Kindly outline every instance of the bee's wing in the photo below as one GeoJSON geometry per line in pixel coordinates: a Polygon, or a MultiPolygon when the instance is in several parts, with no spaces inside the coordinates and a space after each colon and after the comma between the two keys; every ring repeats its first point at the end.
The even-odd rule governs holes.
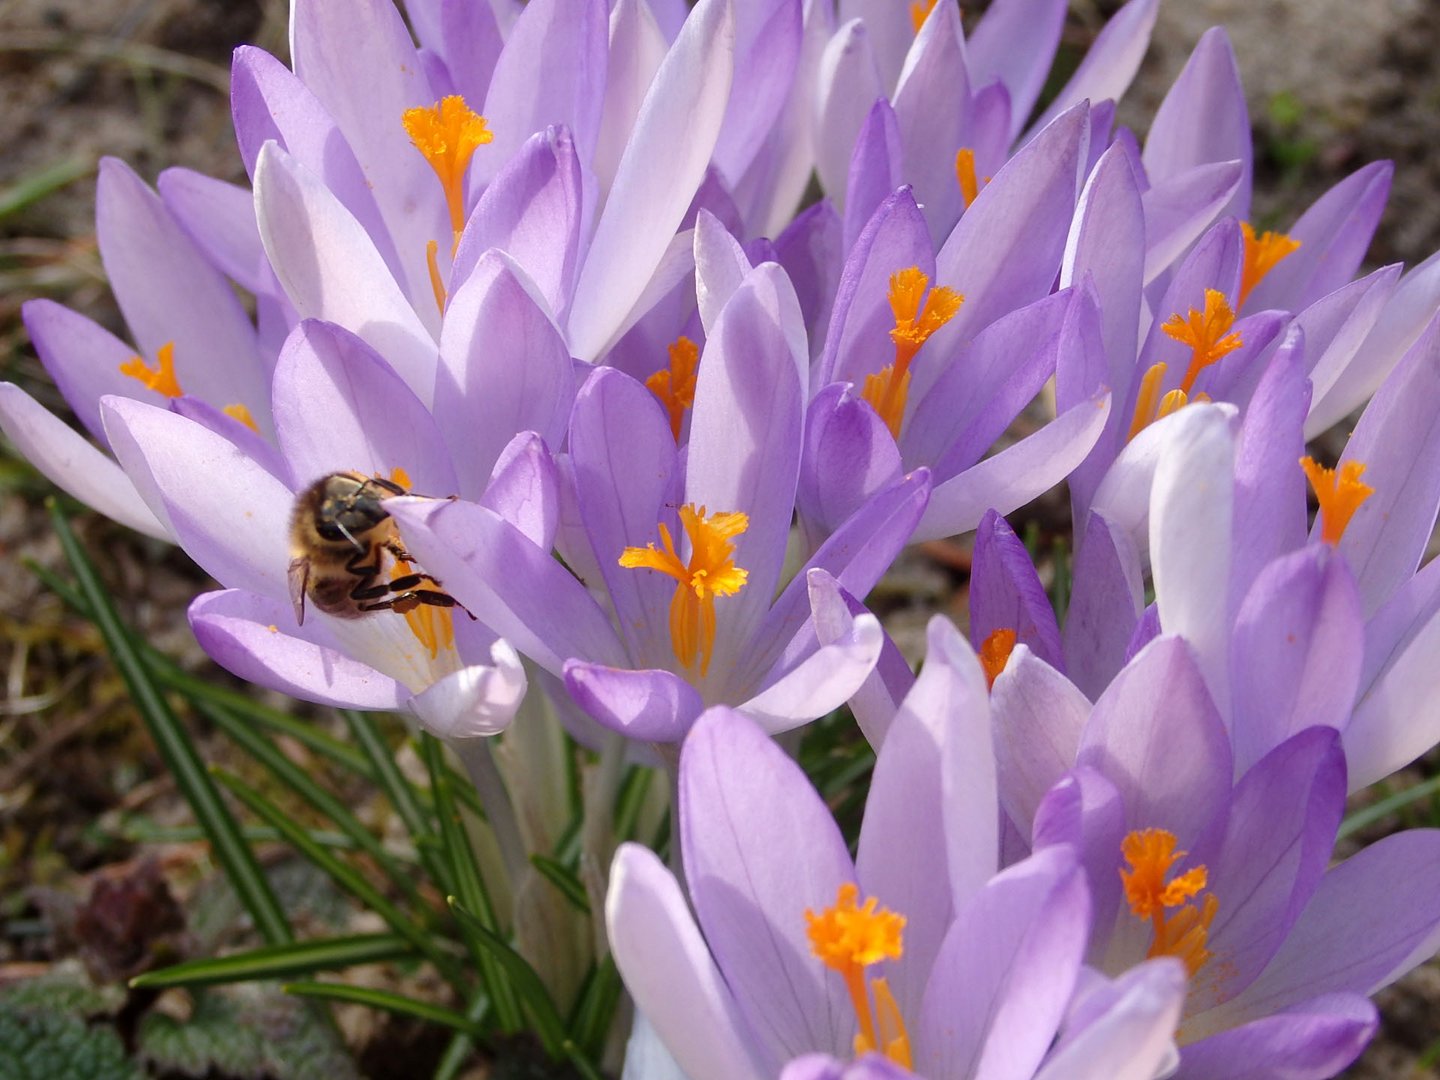
{"type": "Polygon", "coordinates": [[[301,556],[291,560],[287,574],[289,589],[296,617],[297,625],[303,625],[305,610],[305,600],[308,584],[310,561],[308,557],[301,556]]]}

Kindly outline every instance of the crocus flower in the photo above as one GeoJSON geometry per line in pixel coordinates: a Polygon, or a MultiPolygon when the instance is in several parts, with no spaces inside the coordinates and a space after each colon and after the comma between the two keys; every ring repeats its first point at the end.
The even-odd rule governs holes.
{"type": "Polygon", "coordinates": [[[984,1077],[988,1076],[1151,1077],[1165,1059],[1182,987],[1179,965],[1167,959],[1148,964],[1115,985],[1084,980],[1085,997],[1075,1000],[1090,906],[1080,866],[1066,845],[1053,846],[997,875],[996,811],[984,684],[976,660],[952,626],[939,618],[930,624],[930,658],[878,758],[855,861],[825,806],[798,766],[753,723],[727,708],[708,710],[681,750],[678,809],[683,866],[694,913],[674,877],[649,850],[627,844],[617,853],[605,909],[616,963],[649,1026],[690,1079],[756,1077],[984,1077]]]}
{"type": "Polygon", "coordinates": [[[937,254],[912,192],[903,188],[885,200],[866,225],[848,257],[821,354],[814,369],[801,502],[802,521],[813,543],[827,535],[845,511],[905,469],[927,466],[935,475],[935,492],[915,537],[921,540],[970,530],[989,506],[1012,510],[1056,483],[1083,460],[1106,423],[1109,399],[1101,392],[1072,403],[1054,422],[987,459],[985,454],[1061,363],[1084,367],[1083,359],[1062,360],[1066,353],[1093,351],[1095,313],[1083,307],[1089,300],[1074,292],[1051,296],[1074,208],[1077,174],[1089,138],[1088,111],[1082,104],[1060,115],[996,174],[937,254]]]}
{"type": "Polygon", "coordinates": [[[1262,1075],[1277,1068],[1297,1077],[1329,1077],[1356,1057],[1376,1026],[1368,995],[1430,956],[1440,942],[1440,901],[1436,897],[1440,832],[1420,829],[1392,836],[1327,870],[1345,796],[1345,756],[1336,730],[1312,727],[1284,740],[1235,781],[1229,738],[1191,650],[1182,639],[1163,634],[1141,650],[1091,709],[1075,698],[1059,725],[1039,715],[1051,703],[1019,702],[1008,672],[996,680],[994,694],[1001,800],[1021,835],[1031,829],[1037,851],[1052,842],[1080,844],[1092,889],[1095,921],[1088,959],[1113,978],[1143,960],[1168,955],[1183,960],[1190,978],[1178,1033],[1181,1077],[1262,1075]],[[1079,763],[1071,773],[1051,772],[1066,758],[1079,763]]]}
{"type": "Polygon", "coordinates": [[[699,360],[685,446],[678,448],[670,414],[649,389],[615,369],[597,369],[580,392],[571,422],[557,548],[563,563],[485,506],[467,503],[391,503],[408,548],[467,608],[567,686],[572,697],[595,719],[636,739],[677,742],[706,705],[729,703],[779,731],[822,715],[851,695],[873,666],[882,644],[878,622],[849,599],[866,594],[904,543],[924,506],[929,487],[923,472],[897,480],[864,504],[793,580],[781,581],[799,467],[807,349],[798,303],[784,271],[768,262],[746,274],[718,312],[699,360]]]}
{"type": "MultiPolygon", "coordinates": [[[[511,648],[461,611],[426,606],[401,614],[379,610],[354,619],[332,617],[312,606],[299,626],[287,570],[291,559],[290,522],[297,495],[318,478],[342,470],[394,480],[417,491],[443,496],[456,490],[456,471],[434,419],[395,372],[357,337],[329,324],[302,321],[283,349],[275,371],[270,413],[275,417],[275,446],[236,421],[109,396],[101,400],[101,419],[121,465],[167,534],[226,589],[196,599],[189,614],[199,641],[218,662],[247,679],[312,701],[363,709],[407,709],[434,733],[453,739],[493,733],[508,724],[525,690],[524,670],[511,648]]],[[[514,440],[484,497],[513,516],[521,528],[544,529],[532,508],[554,484],[538,440],[531,435],[514,440]]]]}

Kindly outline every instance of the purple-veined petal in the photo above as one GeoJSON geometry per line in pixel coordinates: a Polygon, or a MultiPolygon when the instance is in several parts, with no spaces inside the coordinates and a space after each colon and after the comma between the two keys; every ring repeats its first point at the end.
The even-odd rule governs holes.
{"type": "Polygon", "coordinates": [[[960,909],[936,960],[913,1036],[917,1069],[929,1076],[972,1076],[980,1080],[1020,1080],[1033,1074],[1049,1048],[1076,982],[1088,932],[1090,905],[1084,876],[1072,848],[1063,845],[1045,849],[997,876],[960,909]]]}
{"type": "Polygon", "coordinates": [[[1093,511],[1086,519],[1073,561],[1073,585],[1062,636],[1068,673],[1075,686],[1091,699],[1098,697],[1124,664],[1130,639],[1143,605],[1139,554],[1126,531],[1113,527],[1103,514],[1093,511]]]}
{"type": "Polygon", "coordinates": [[[870,219],[846,257],[825,340],[825,348],[813,374],[812,391],[841,380],[863,385],[864,374],[879,371],[894,358],[894,345],[889,335],[895,320],[887,298],[891,275],[913,265],[935,282],[933,252],[925,223],[910,188],[902,188],[885,200],[870,219]]]}
{"type": "Polygon", "coordinates": [[[740,511],[749,517],[746,531],[735,538],[734,564],[749,571],[746,586],[729,604],[716,636],[713,663],[720,672],[744,654],[775,593],[790,530],[800,458],[808,356],[798,302],[782,270],[774,263],[762,265],[750,274],[723,310],[699,360],[686,467],[685,502],[706,507],[709,513],[740,511]]]}
{"type": "Polygon", "coordinates": [[[824,569],[812,568],[804,575],[811,599],[811,626],[800,631],[807,645],[812,634],[818,638],[813,649],[803,649],[797,659],[792,648],[761,682],[761,689],[737,708],[773,734],[789,730],[838,708],[860,688],[875,666],[884,643],[884,633],[877,618],[868,612],[852,616],[839,595],[840,587],[824,569]]]}
{"type": "Polygon", "coordinates": [[[1300,248],[1281,260],[1256,286],[1247,301],[1248,310],[1274,308],[1301,309],[1350,282],[1365,255],[1389,193],[1394,166],[1389,161],[1371,162],[1336,184],[1305,211],[1288,232],[1289,238],[1300,242],[1300,248]]]}
{"type": "Polygon", "coordinates": [[[427,406],[433,395],[437,351],[432,336],[396,282],[364,228],[315,175],[271,142],[262,149],[255,170],[255,193],[260,232],[275,272],[299,314],[339,324],[366,340],[400,375],[427,406]]]}
{"type": "Polygon", "coordinates": [[[1280,947],[1325,874],[1345,803],[1345,761],[1336,731],[1313,727],[1286,741],[1264,758],[1236,784],[1227,816],[1194,843],[1189,864],[1207,866],[1207,889],[1220,901],[1207,937],[1207,947],[1214,955],[1192,978],[1186,1010],[1193,1015],[1237,995],[1257,976],[1280,947]]]}
{"type": "Polygon", "coordinates": [[[788,102],[800,58],[803,26],[801,0],[749,0],[736,6],[735,72],[726,117],[713,154],[713,164],[731,187],[739,182],[788,102]]]}
{"type": "Polygon", "coordinates": [[[253,194],[248,188],[222,181],[185,168],[169,168],[157,177],[157,188],[168,210],[210,261],[243,288],[253,293],[273,292],[278,288],[264,253],[255,218],[253,194]]]}
{"type": "Polygon", "coordinates": [[[876,100],[887,95],[871,42],[869,22],[851,18],[840,26],[823,49],[817,74],[815,131],[816,171],[825,194],[842,210],[845,205],[849,165],[857,137],[876,100]]]}
{"type": "Polygon", "coordinates": [[[1133,79],[1146,52],[1159,7],[1159,0],[1129,0],[1121,10],[1111,17],[1089,48],[1074,73],[1034,126],[1033,130],[1041,130],[1065,110],[1085,100],[1097,103],[1106,100],[1119,101],[1133,79]]]}
{"type": "Polygon", "coordinates": [[[515,527],[539,548],[546,551],[554,545],[560,517],[560,482],[558,468],[544,441],[533,432],[521,432],[502,450],[483,495],[479,501],[480,505],[495,512],[515,527]]]}
{"type": "Polygon", "coordinates": [[[1093,1010],[1086,1023],[1072,1031],[1070,1017],[1057,1044],[1035,1076],[1035,1080],[1149,1080],[1164,1073],[1163,1066],[1173,1052],[1173,1038],[1187,990],[1184,966],[1172,958],[1161,958],[1138,965],[1096,991],[1080,1007],[1093,1010]]]}
{"type": "Polygon", "coordinates": [[[970,79],[958,5],[936,5],[918,33],[892,97],[903,153],[902,178],[913,185],[933,238],[938,242],[947,235],[964,209],[953,156],[947,150],[964,145],[964,127],[970,111],[970,79]]]}
{"type": "MultiPolygon", "coordinates": [[[[1366,364],[1366,358],[1360,358],[1359,351],[1370,331],[1374,328],[1400,277],[1403,266],[1396,262],[1348,283],[1307,307],[1296,316],[1296,325],[1304,334],[1307,347],[1306,364],[1313,387],[1312,399],[1318,401],[1354,363],[1366,364]]],[[[1318,434],[1307,419],[1306,437],[1318,434]]]]}
{"type": "Polygon", "coordinates": [[[1239,186],[1224,211],[1242,217],[1248,213],[1251,193],[1252,147],[1248,114],[1235,56],[1224,30],[1217,27],[1206,32],[1200,39],[1185,66],[1157,110],[1148,135],[1142,159],[1152,185],[1199,164],[1241,160],[1243,172],[1239,186]]]}
{"type": "Polygon", "coordinates": [[[1155,179],[1152,186],[1141,195],[1146,233],[1145,245],[1144,280],[1147,284],[1155,280],[1189,249],[1231,203],[1245,178],[1244,163],[1240,161],[1218,161],[1199,164],[1173,175],[1155,179]]]}
{"type": "Polygon", "coordinates": [[[971,35],[967,50],[972,84],[978,87],[997,79],[1006,86],[1011,102],[1011,140],[1017,137],[1034,107],[1053,63],[1067,9],[1065,0],[1003,0],[988,7],[971,35]]]}
{"type": "Polygon", "coordinates": [[[1035,810],[1032,843],[1035,852],[1054,845],[1074,845],[1085,869],[1091,898],[1092,931],[1087,955],[1091,962],[1103,961],[1116,920],[1116,916],[1122,897],[1122,881],[1119,874],[1122,858],[1122,841],[1127,831],[1124,801],[1117,787],[1093,768],[1081,766],[1069,770],[1045,795],[1035,810]]]}
{"type": "Polygon", "coordinates": [[[1150,551],[1158,615],[1166,633],[1182,635],[1194,650],[1194,656],[1221,716],[1229,720],[1229,590],[1235,441],[1226,417],[1218,411],[1206,411],[1185,428],[1156,467],[1151,496],[1150,551]]]}
{"type": "Polygon", "coordinates": [[[163,540],[174,540],[173,536],[150,509],[122,468],[47,410],[15,384],[0,382],[0,428],[27,460],[64,491],[114,520],[147,535],[163,540]]]}
{"type": "Polygon", "coordinates": [[[355,471],[390,479],[393,469],[404,469],[417,493],[441,497],[457,493],[454,469],[432,415],[395,371],[361,339],[335,324],[306,320],[291,334],[277,364],[272,389],[278,443],[298,482],[305,483],[335,471],[355,471]]]}
{"type": "Polygon", "coordinates": [[[264,418],[266,371],[257,346],[253,328],[230,284],[204,257],[159,198],[128,166],[111,157],[101,161],[97,192],[96,231],[103,264],[121,310],[145,363],[153,364],[159,348],[173,342],[177,378],[187,392],[203,396],[218,406],[242,403],[264,418]]]}
{"type": "Polygon", "coordinates": [[[574,368],[566,345],[523,270],[503,251],[490,251],[480,257],[474,271],[450,299],[441,338],[435,417],[453,456],[462,494],[474,498],[488,477],[502,449],[518,431],[534,430],[552,446],[561,446],[575,391],[574,368]]]}
{"type": "Polygon", "coordinates": [[[566,688],[577,703],[601,724],[632,739],[651,743],[680,742],[705,706],[700,695],[688,681],[668,671],[609,667],[572,659],[565,662],[564,675],[566,688]]]}
{"type": "Polygon", "coordinates": [[[154,513],[169,525],[173,537],[192,559],[225,587],[240,588],[276,599],[289,596],[286,572],[290,560],[288,537],[293,494],[288,487],[218,434],[173,412],[123,398],[103,398],[100,409],[113,450],[154,513]]]}
{"type": "MultiPolygon", "coordinates": [[[[104,445],[104,433],[99,412],[99,399],[108,394],[138,398],[157,405],[166,404],[165,397],[119,370],[136,355],[135,350],[90,319],[49,299],[33,299],[22,304],[21,311],[26,331],[46,370],[83,426],[104,445]]],[[[148,366],[154,365],[154,357],[143,358],[148,366]]]]}
{"type": "Polygon", "coordinates": [[[679,535],[675,507],[679,474],[674,438],[657,401],[649,390],[620,372],[605,368],[597,370],[578,395],[571,425],[570,442],[579,512],[623,634],[639,667],[660,667],[673,656],[667,615],[676,584],[663,574],[621,567],[618,560],[626,547],[659,544],[658,525],[663,522],[677,539],[679,535]]]}
{"type": "Polygon", "coordinates": [[[784,1061],[810,1049],[849,1054],[855,1023],[842,978],[811,953],[805,912],[824,910],[835,903],[840,885],[856,880],[850,858],[832,816],[799,767],[752,722],[727,708],[714,708],[702,715],[682,748],[679,781],[679,810],[686,877],[698,917],[716,961],[753,1032],[751,1045],[768,1061],[784,1061]]]}
{"type": "Polygon", "coordinates": [[[871,406],[846,383],[836,383],[823,389],[810,404],[807,414],[796,501],[803,525],[815,547],[875,493],[899,480],[902,472],[899,452],[887,428],[871,406]]]}
{"type": "Polygon", "coordinates": [[[1090,703],[1067,678],[1023,645],[1017,645],[991,688],[991,704],[1000,802],[1016,828],[1029,837],[1038,807],[1052,786],[1075,764],[1082,731],[1091,711],[1090,703]]]}
{"type": "Polygon", "coordinates": [[[1016,643],[1028,646],[1040,660],[1064,673],[1064,664],[1059,631],[1053,608],[1025,547],[1004,518],[990,510],[980,522],[975,542],[969,591],[971,644],[978,650],[992,633],[1006,628],[1016,634],[1016,643]]]}
{"type": "Polygon", "coordinates": [[[202,593],[189,607],[188,618],[197,639],[208,655],[227,670],[250,682],[308,701],[344,708],[395,710],[403,707],[410,694],[405,686],[346,654],[326,629],[324,618],[309,620],[301,632],[296,629],[290,600],[262,596],[241,590],[202,593]]]}
{"type": "Polygon", "coordinates": [[[917,541],[959,534],[974,528],[989,508],[1007,515],[1062,480],[1087,456],[1102,431],[1109,413],[1112,398],[1107,394],[1101,398],[1076,405],[1034,433],[953,478],[937,485],[913,538],[917,541]]]}
{"type": "Polygon", "coordinates": [[[567,129],[550,127],[531,136],[504,165],[480,197],[465,226],[454,259],[449,282],[452,303],[484,253],[491,248],[501,248],[522,268],[543,299],[551,315],[562,316],[574,285],[580,257],[580,239],[586,211],[582,172],[574,141],[567,129]]]}
{"type": "Polygon", "coordinates": [[[1323,545],[1312,545],[1275,561],[1260,573],[1236,616],[1231,645],[1231,667],[1234,683],[1232,742],[1235,748],[1237,773],[1242,773],[1287,738],[1314,724],[1344,730],[1354,707],[1364,650],[1364,631],[1358,590],[1347,563],[1323,545]]]}
{"type": "Polygon", "coordinates": [[[486,184],[531,135],[553,125],[566,127],[572,134],[581,161],[593,159],[601,122],[608,57],[608,10],[604,0],[530,0],[506,36],[485,97],[484,112],[495,141],[477,154],[470,173],[472,190],[486,184]]]}
{"type": "Polygon", "coordinates": [[[617,965],[636,1004],[691,1080],[759,1080],[767,1074],[747,1053],[749,1037],[732,996],[699,931],[679,884],[653,853],[637,844],[624,844],[617,853],[611,871],[605,909],[607,933],[617,965]]]}
{"type": "Polygon", "coordinates": [[[1227,1026],[1294,1006],[1317,994],[1338,993],[1371,994],[1430,957],[1440,939],[1440,830],[1414,829],[1385,837],[1328,871],[1280,950],[1261,974],[1244,992],[1212,1012],[1206,1021],[1213,1027],[1227,1026]]]}
{"type": "MultiPolygon", "coordinates": [[[[1394,643],[1384,666],[1365,689],[1344,734],[1352,791],[1357,791],[1386,776],[1426,753],[1440,740],[1440,670],[1434,661],[1440,646],[1440,620],[1432,616],[1394,643]]],[[[1378,665],[1367,656],[1367,666],[1374,667],[1378,665]]]]}
{"type": "Polygon", "coordinates": [[[697,215],[694,230],[695,283],[696,299],[703,327],[707,336],[711,335],[722,310],[752,268],[743,248],[714,215],[703,209],[697,215]]]}
{"type": "Polygon", "coordinates": [[[612,185],[623,152],[646,94],[668,48],[668,43],[647,0],[616,0],[610,15],[609,54],[603,111],[594,159],[592,164],[602,191],[608,191],[612,185]]]}
{"type": "Polygon", "coordinates": [[[1375,1004],[1355,994],[1327,994],[1304,1001],[1285,1010],[1221,1032],[1183,1048],[1177,1080],[1201,1080],[1222,1075],[1229,1080],[1263,1080],[1280,1074],[1300,1080],[1315,1080],[1336,1075],[1358,1057],[1379,1026],[1375,1004]]]}
{"type": "Polygon", "coordinates": [[[775,240],[776,259],[785,270],[795,288],[804,317],[813,357],[823,344],[825,327],[828,323],[838,286],[844,251],[841,219],[829,202],[822,200],[796,217],[775,240]]]}
{"type": "Polygon", "coordinates": [[[1166,635],[1150,643],[1124,668],[1097,702],[1083,732],[1076,759],[1078,764],[1095,768],[1115,784],[1123,798],[1129,828],[1162,828],[1183,839],[1197,836],[1230,794],[1233,767],[1229,740],[1190,649],[1182,638],[1166,635]]]}
{"type": "Polygon", "coordinates": [[[904,161],[900,130],[894,109],[884,97],[876,100],[859,131],[850,162],[846,188],[843,240],[843,251],[850,251],[866,224],[884,201],[903,184],[904,161]]]}
{"type": "MultiPolygon", "coordinates": [[[[1337,547],[1353,568],[1368,617],[1418,568],[1440,508],[1440,420],[1429,406],[1440,392],[1440,320],[1437,316],[1411,348],[1365,410],[1336,468],[1353,461],[1365,464],[1364,482],[1376,490],[1355,512],[1337,547]]],[[[1317,523],[1311,535],[1318,537],[1321,526],[1317,523]]]]}
{"type": "Polygon", "coordinates": [[[1372,329],[1355,351],[1356,361],[1345,365],[1327,385],[1321,383],[1317,372],[1316,393],[1306,431],[1307,438],[1319,434],[1365,403],[1383,383],[1418,339],[1431,325],[1440,303],[1440,252],[1405,273],[1389,296],[1372,329]]]}
{"type": "Polygon", "coordinates": [[[568,323],[572,354],[589,361],[600,355],[620,330],[664,254],[704,174],[719,132],[729,95],[734,58],[735,24],[730,0],[700,0],[656,74],[635,123],[634,131],[621,159],[608,201],[598,223],[577,285],[568,323]]]}
{"type": "Polygon", "coordinates": [[[408,551],[430,572],[445,582],[445,589],[479,619],[509,640],[518,650],[558,676],[568,658],[579,658],[613,666],[626,666],[624,650],[605,615],[573,574],[492,510],[467,502],[397,498],[386,503],[399,525],[408,551]]]}

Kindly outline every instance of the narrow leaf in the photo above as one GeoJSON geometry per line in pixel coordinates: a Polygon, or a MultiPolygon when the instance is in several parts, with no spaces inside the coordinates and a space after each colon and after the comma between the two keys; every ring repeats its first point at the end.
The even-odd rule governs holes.
{"type": "Polygon", "coordinates": [[[287,979],[321,970],[334,970],[356,965],[392,961],[414,955],[414,949],[402,938],[393,934],[376,933],[307,941],[281,946],[269,946],[216,958],[201,959],[142,974],[129,981],[132,988],[188,987],[269,979],[287,979]]]}

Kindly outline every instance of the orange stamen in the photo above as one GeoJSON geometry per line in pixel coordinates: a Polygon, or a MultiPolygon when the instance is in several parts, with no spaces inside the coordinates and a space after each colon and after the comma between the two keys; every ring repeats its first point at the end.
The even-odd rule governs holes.
{"type": "Polygon", "coordinates": [[[974,152],[969,148],[962,148],[956,154],[956,175],[966,210],[971,206],[978,194],[979,186],[976,174],[974,152]]]}
{"type": "Polygon", "coordinates": [[[1191,308],[1187,316],[1173,315],[1160,327],[1167,335],[1191,347],[1192,357],[1179,389],[1189,395],[1200,372],[1243,344],[1242,335],[1230,332],[1236,318],[1223,293],[1206,288],[1204,312],[1191,308]]]}
{"type": "Polygon", "coordinates": [[[1160,405],[1160,388],[1168,366],[1162,361],[1151,366],[1142,378],[1127,440],[1132,439],[1157,418],[1160,405]]]}
{"type": "Polygon", "coordinates": [[[863,969],[888,959],[899,959],[903,953],[904,916],[879,907],[876,897],[868,897],[863,906],[857,904],[859,889],[853,882],[840,885],[835,904],[819,913],[806,910],[807,930],[813,954],[845,980],[860,1031],[853,1042],[856,1057],[876,1051],[906,1068],[912,1067],[908,1035],[900,1011],[886,980],[878,977],[870,982],[876,1001],[872,1010],[863,969]]]}
{"type": "Polygon", "coordinates": [[[244,425],[254,432],[259,433],[258,426],[248,408],[243,403],[235,403],[224,406],[223,413],[244,425]]]}
{"type": "Polygon", "coordinates": [[[487,128],[485,118],[470,109],[462,96],[450,95],[428,107],[413,108],[405,111],[401,120],[412,142],[434,169],[444,192],[456,242],[465,224],[464,201],[464,176],[476,148],[492,141],[493,135],[487,128]]]}
{"type": "Polygon", "coordinates": [[[1257,284],[1281,261],[1300,247],[1302,242],[1293,239],[1286,234],[1266,230],[1257,237],[1253,228],[1248,222],[1241,222],[1244,245],[1244,251],[1241,282],[1237,306],[1242,307],[1257,284]]]}
{"type": "Polygon", "coordinates": [[[183,396],[183,392],[176,376],[174,368],[174,341],[163,344],[157,351],[157,365],[153,369],[147,366],[141,356],[137,355],[118,367],[120,372],[141,382],[147,388],[171,399],[183,396]]]}
{"type": "Polygon", "coordinates": [[[1010,628],[999,628],[988,635],[982,643],[979,652],[979,656],[989,687],[993,689],[995,681],[1004,670],[1017,641],[1017,632],[1010,628]]]}
{"type": "Polygon", "coordinates": [[[448,299],[448,291],[438,266],[438,241],[432,239],[427,242],[426,248],[427,268],[434,298],[439,312],[443,317],[448,299]]]}
{"type": "Polygon", "coordinates": [[[699,349],[691,339],[682,335],[668,349],[668,366],[657,371],[648,378],[645,384],[666,408],[674,438],[679,442],[685,413],[693,404],[696,386],[699,349]]]}
{"type": "Polygon", "coordinates": [[[1344,462],[1335,469],[1324,468],[1308,456],[1301,459],[1300,463],[1319,502],[1319,512],[1322,523],[1321,540],[1332,547],[1338,544],[1356,510],[1374,493],[1375,489],[1359,480],[1366,467],[1364,463],[1353,461],[1344,462]]]}
{"type": "Polygon", "coordinates": [[[707,673],[716,634],[715,597],[735,595],[745,585],[749,572],[734,565],[734,539],[748,528],[748,516],[741,512],[723,512],[707,516],[706,508],[686,504],[678,509],[681,522],[692,549],[688,564],[680,560],[666,524],[658,524],[662,548],[658,551],[653,543],[643,547],[628,547],[620,554],[619,565],[626,568],[645,568],[660,571],[678,582],[669,611],[673,653],[683,667],[692,668],[698,656],[700,677],[707,673]]]}
{"type": "Polygon", "coordinates": [[[1122,854],[1130,870],[1120,869],[1127,904],[1135,917],[1152,921],[1154,936],[1147,957],[1171,956],[1182,959],[1192,978],[1211,956],[1206,947],[1208,931],[1218,907],[1218,899],[1212,894],[1207,895],[1199,908],[1190,902],[1206,888],[1208,875],[1206,866],[1195,867],[1167,882],[1166,875],[1187,853],[1175,850],[1176,836],[1164,829],[1131,831],[1122,841],[1122,854]],[[1167,918],[1166,909],[1180,909],[1167,918]]]}
{"type": "Polygon", "coordinates": [[[862,394],[886,424],[894,438],[898,439],[908,396],[910,377],[909,365],[922,345],[958,312],[965,297],[948,287],[940,286],[926,294],[929,277],[917,267],[911,267],[890,275],[889,299],[895,321],[890,337],[895,344],[895,361],[877,373],[867,376],[862,394]]]}

